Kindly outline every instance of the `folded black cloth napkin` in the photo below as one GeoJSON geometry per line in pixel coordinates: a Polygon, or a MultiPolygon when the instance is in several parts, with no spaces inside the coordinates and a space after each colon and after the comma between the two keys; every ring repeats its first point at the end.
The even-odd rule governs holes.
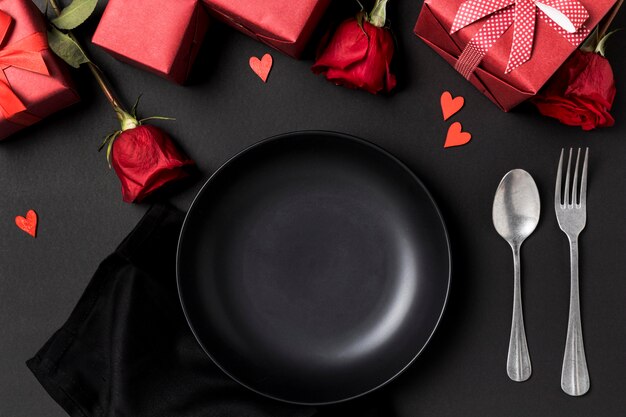
{"type": "Polygon", "coordinates": [[[151,208],[137,226],[112,254],[102,262],[66,323],[62,326],[27,364],[48,393],[73,417],[295,417],[322,416],[392,416],[392,412],[379,408],[380,404],[370,398],[338,406],[319,409],[282,403],[265,398],[242,387],[219,370],[201,349],[188,327],[178,300],[175,276],[175,258],[177,241],[184,214],[173,207],[158,205],[151,208]]]}

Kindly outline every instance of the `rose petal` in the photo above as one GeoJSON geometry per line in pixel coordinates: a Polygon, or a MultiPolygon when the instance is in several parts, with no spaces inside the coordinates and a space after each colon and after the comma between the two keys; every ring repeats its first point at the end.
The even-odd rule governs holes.
{"type": "Polygon", "coordinates": [[[181,153],[174,145],[171,140],[162,130],[150,125],[143,125],[123,132],[118,137],[113,144],[112,155],[112,165],[122,185],[123,200],[127,202],[138,202],[167,183],[188,176],[182,167],[195,163],[181,153]]]}
{"type": "Polygon", "coordinates": [[[615,86],[613,73],[609,61],[605,58],[595,53],[576,50],[537,95],[533,98],[532,102],[537,108],[541,114],[558,119],[561,122],[568,125],[579,126],[584,130],[591,130],[597,127],[607,127],[615,124],[610,112],[615,96],[615,86]]]}
{"type": "Polygon", "coordinates": [[[368,50],[368,38],[358,24],[354,17],[345,21],[338,27],[332,38],[316,61],[312,68],[314,72],[318,73],[324,71],[329,68],[344,69],[349,66],[364,59],[368,50]]]}
{"type": "Polygon", "coordinates": [[[364,20],[362,29],[355,19],[349,19],[340,26],[312,68],[315,73],[323,73],[329,81],[351,88],[359,88],[374,94],[383,91],[388,92],[396,86],[396,80],[390,69],[390,65],[394,54],[394,40],[388,29],[376,27],[364,20]]]}
{"type": "Polygon", "coordinates": [[[578,75],[569,85],[565,91],[565,96],[590,97],[598,97],[593,100],[602,101],[609,110],[612,106],[616,92],[613,72],[609,62],[607,59],[595,53],[581,53],[576,55],[584,54],[580,61],[581,69],[578,75]]]}

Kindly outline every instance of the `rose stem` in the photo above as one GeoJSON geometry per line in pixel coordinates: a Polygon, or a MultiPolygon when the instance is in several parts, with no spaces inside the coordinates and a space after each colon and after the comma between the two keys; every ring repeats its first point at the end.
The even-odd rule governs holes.
{"type": "Polygon", "coordinates": [[[612,9],[611,13],[606,17],[604,22],[598,32],[598,40],[602,39],[609,29],[612,23],[620,9],[624,1],[625,0],[618,0],[616,4],[612,9]]]}
{"type": "MultiPolygon", "coordinates": [[[[102,72],[90,59],[87,65],[107,99],[113,107],[120,120],[122,116],[120,112],[126,112],[123,105],[117,100],[112,88],[106,81],[102,72]]],[[[61,9],[56,0],[48,0],[57,16],[61,14],[61,9]]],[[[84,53],[87,56],[86,52],[72,32],[70,31],[68,34],[84,53]]]]}

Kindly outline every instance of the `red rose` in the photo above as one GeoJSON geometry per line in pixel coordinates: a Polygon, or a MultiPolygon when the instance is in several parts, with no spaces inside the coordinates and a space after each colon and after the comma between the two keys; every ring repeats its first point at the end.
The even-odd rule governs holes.
{"type": "Polygon", "coordinates": [[[121,132],[114,140],[111,151],[111,163],[122,185],[122,193],[124,202],[139,202],[147,196],[162,186],[175,180],[183,178],[189,174],[182,167],[189,165],[193,165],[193,161],[181,153],[174,145],[168,136],[159,128],[149,125],[141,125],[121,132]]]}
{"type": "Polygon", "coordinates": [[[614,120],[610,113],[616,92],[613,73],[609,61],[598,53],[576,50],[572,55],[555,74],[542,90],[532,99],[532,103],[536,106],[541,114],[555,118],[566,125],[579,126],[584,130],[591,130],[597,127],[606,127],[614,125],[614,120]]]}
{"type": "Polygon", "coordinates": [[[394,39],[389,29],[382,27],[385,23],[385,8],[386,0],[378,2],[373,11],[360,22],[357,18],[352,18],[345,21],[339,26],[328,44],[318,57],[311,70],[317,74],[322,73],[330,81],[351,88],[362,89],[374,94],[382,91],[387,92],[391,91],[396,85],[395,75],[391,73],[390,66],[394,52],[394,39]],[[375,10],[382,14],[375,15],[375,10]]]}

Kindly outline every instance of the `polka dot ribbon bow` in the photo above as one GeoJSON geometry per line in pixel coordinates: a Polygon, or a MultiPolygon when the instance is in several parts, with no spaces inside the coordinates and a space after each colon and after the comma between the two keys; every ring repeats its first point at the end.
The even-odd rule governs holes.
{"type": "Polygon", "coordinates": [[[451,34],[483,18],[488,16],[484,24],[468,43],[458,60],[455,67],[465,78],[469,78],[489,50],[512,24],[514,28],[512,45],[505,73],[509,73],[530,59],[533,45],[536,18],[537,14],[553,29],[574,45],[578,45],[589,35],[589,30],[583,26],[589,17],[589,13],[578,0],[467,0],[459,7],[450,31],[451,34]]]}
{"type": "Polygon", "coordinates": [[[48,48],[46,35],[42,32],[38,32],[5,46],[13,20],[8,14],[0,11],[0,115],[12,122],[26,126],[36,122],[39,118],[27,112],[25,106],[12,89],[5,73],[6,69],[13,67],[45,75],[50,75],[41,52],[48,48]]]}

